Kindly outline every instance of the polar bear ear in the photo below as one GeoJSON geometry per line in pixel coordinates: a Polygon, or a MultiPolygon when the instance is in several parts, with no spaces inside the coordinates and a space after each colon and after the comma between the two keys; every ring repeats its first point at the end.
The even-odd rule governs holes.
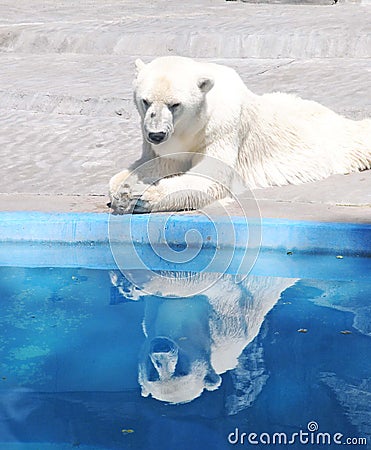
{"type": "Polygon", "coordinates": [[[151,394],[150,393],[142,384],[141,389],[141,394],[143,397],[147,397],[151,394]]]}
{"type": "Polygon", "coordinates": [[[197,84],[201,92],[205,93],[205,94],[211,90],[214,85],[214,80],[211,78],[205,77],[203,77],[198,80],[197,84]]]}
{"type": "Polygon", "coordinates": [[[205,388],[209,391],[212,391],[217,389],[221,384],[222,380],[220,376],[212,369],[210,369],[208,373],[206,375],[204,379],[205,388]]]}
{"type": "Polygon", "coordinates": [[[135,61],[135,65],[137,73],[138,73],[144,68],[146,64],[140,59],[136,59],[135,61]]]}

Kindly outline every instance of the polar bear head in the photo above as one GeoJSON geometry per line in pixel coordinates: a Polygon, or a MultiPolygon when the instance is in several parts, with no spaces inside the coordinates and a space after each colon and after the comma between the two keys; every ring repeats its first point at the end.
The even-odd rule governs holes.
{"type": "Polygon", "coordinates": [[[178,342],[167,336],[155,336],[146,340],[139,365],[139,381],[144,398],[150,395],[155,399],[171,403],[186,403],[200,396],[205,389],[211,391],[217,389],[221,383],[221,377],[215,372],[210,360],[210,350],[206,348],[210,341],[210,337],[205,341],[205,348],[201,348],[194,339],[191,343],[185,341],[191,340],[191,336],[185,336],[178,342]]]}
{"type": "Polygon", "coordinates": [[[158,400],[173,403],[183,403],[188,402],[200,396],[204,389],[211,391],[217,389],[221,383],[221,378],[214,370],[211,360],[211,340],[209,323],[210,305],[207,297],[201,295],[189,298],[173,299],[154,297],[147,299],[143,327],[146,338],[141,352],[139,364],[139,382],[141,386],[143,396],[150,395],[158,400]]]}
{"type": "Polygon", "coordinates": [[[213,78],[208,75],[204,65],[188,58],[171,56],[158,58],[147,64],[140,60],[136,60],[137,76],[134,82],[134,100],[142,120],[142,127],[144,139],[154,146],[162,145],[175,133],[181,134],[190,129],[190,124],[198,123],[200,129],[203,125],[201,119],[205,103],[205,96],[212,88],[214,84],[213,78]]]}

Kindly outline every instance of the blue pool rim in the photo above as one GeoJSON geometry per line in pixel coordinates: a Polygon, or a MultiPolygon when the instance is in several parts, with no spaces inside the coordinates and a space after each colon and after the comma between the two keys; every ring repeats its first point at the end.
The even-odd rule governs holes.
{"type": "MultiPolygon", "coordinates": [[[[21,242],[45,243],[82,244],[104,244],[109,242],[109,219],[114,220],[119,223],[123,230],[122,243],[134,239],[146,245],[146,234],[149,215],[121,216],[113,216],[106,213],[59,213],[21,212],[0,212],[0,243],[21,242]]],[[[261,224],[262,241],[261,248],[271,250],[284,249],[307,252],[334,253],[367,256],[371,255],[371,224],[298,221],[282,219],[262,219],[261,224]]],[[[166,235],[167,243],[177,245],[183,245],[185,234],[191,229],[197,229],[203,237],[214,231],[214,225],[206,216],[194,214],[155,214],[150,216],[152,223],[162,226],[166,218],[166,235]]],[[[242,217],[234,217],[230,218],[221,216],[217,220],[220,233],[218,245],[231,246],[241,249],[246,243],[246,220],[242,217]],[[235,236],[230,236],[230,220],[232,220],[235,232],[235,236]]],[[[250,219],[253,225],[260,222],[256,219],[250,219]]],[[[209,241],[209,246],[215,243],[209,241]]]]}

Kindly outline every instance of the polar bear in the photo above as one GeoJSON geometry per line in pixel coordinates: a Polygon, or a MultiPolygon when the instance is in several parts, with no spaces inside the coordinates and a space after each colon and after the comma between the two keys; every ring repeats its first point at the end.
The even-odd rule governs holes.
{"type": "Polygon", "coordinates": [[[129,212],[171,211],[199,209],[213,201],[230,195],[234,180],[240,180],[251,189],[276,185],[295,184],[322,179],[333,174],[343,174],[359,170],[369,169],[371,164],[371,119],[356,121],[348,119],[313,101],[304,100],[296,96],[279,92],[260,96],[251,92],[233,69],[219,64],[200,62],[184,57],[170,56],[158,58],[147,64],[137,59],[137,76],[134,82],[134,100],[141,118],[143,141],[142,157],[127,169],[115,175],[110,182],[111,207],[118,213],[129,212]]]}
{"type": "MultiPolygon", "coordinates": [[[[257,337],[266,316],[280,298],[281,293],[296,283],[296,279],[254,276],[250,275],[238,284],[233,275],[214,273],[192,273],[190,277],[185,273],[161,272],[161,277],[155,276],[146,280],[142,292],[120,274],[113,271],[110,275],[112,283],[126,300],[134,300],[145,299],[145,313],[142,325],[144,334],[146,338],[139,359],[138,380],[144,397],[151,395],[158,400],[170,403],[187,403],[200,396],[204,390],[215,391],[222,383],[221,374],[234,369],[239,365],[239,357],[247,346],[257,337]],[[188,297],[189,290],[203,293],[188,297]],[[145,292],[157,292],[157,296],[150,296],[145,292]]],[[[258,390],[256,385],[248,394],[253,395],[258,390]]],[[[244,378],[249,377],[248,371],[244,370],[244,378]]]]}

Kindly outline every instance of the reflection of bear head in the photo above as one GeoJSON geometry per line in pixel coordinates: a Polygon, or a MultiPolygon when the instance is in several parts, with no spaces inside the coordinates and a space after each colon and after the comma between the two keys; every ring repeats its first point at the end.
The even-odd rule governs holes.
{"type": "MultiPolygon", "coordinates": [[[[167,271],[160,280],[156,277],[145,282],[143,287],[145,291],[158,292],[158,296],[143,296],[145,300],[145,316],[143,322],[143,330],[146,337],[140,357],[139,366],[139,380],[143,396],[151,396],[159,400],[172,403],[183,403],[188,402],[200,396],[204,389],[211,391],[217,389],[221,383],[220,375],[238,366],[240,356],[244,349],[257,336],[266,315],[275,304],[284,290],[294,284],[296,280],[268,277],[249,276],[244,281],[236,283],[234,276],[208,273],[197,274],[191,278],[181,278],[167,271]],[[180,297],[191,288],[196,291],[194,283],[203,294],[190,297],[180,297]],[[179,298],[170,298],[160,297],[160,292],[168,296],[179,296],[179,298]]],[[[120,290],[126,284],[125,291],[129,292],[128,281],[111,276],[112,283],[120,290]]]]}
{"type": "Polygon", "coordinates": [[[200,395],[204,389],[213,390],[220,386],[221,379],[212,366],[210,358],[211,349],[210,344],[211,338],[208,318],[212,312],[207,298],[202,296],[185,299],[162,299],[154,297],[147,299],[144,326],[146,338],[139,364],[139,382],[142,388],[142,395],[147,397],[150,393],[156,399],[172,403],[188,402],[200,395]]]}

